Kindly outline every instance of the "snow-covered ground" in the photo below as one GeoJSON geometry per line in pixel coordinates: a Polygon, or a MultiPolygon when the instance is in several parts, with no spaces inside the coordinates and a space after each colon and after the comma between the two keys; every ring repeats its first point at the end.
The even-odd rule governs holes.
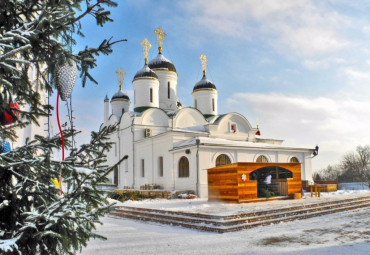
{"type": "Polygon", "coordinates": [[[239,204],[233,203],[212,202],[208,202],[207,199],[200,199],[184,200],[180,199],[172,200],[158,199],[139,201],[128,201],[124,203],[117,203],[117,205],[122,205],[136,207],[158,209],[199,213],[218,215],[223,215],[221,216],[250,212],[265,210],[276,209],[287,207],[294,205],[298,206],[312,203],[323,202],[341,199],[348,199],[363,196],[370,196],[370,190],[340,190],[336,192],[321,193],[321,197],[310,197],[310,193],[305,193],[302,199],[294,200],[279,200],[263,202],[239,204]]]}
{"type": "MultiPolygon", "coordinates": [[[[142,222],[126,219],[121,219],[106,217],[102,219],[104,225],[98,227],[96,232],[108,238],[108,240],[91,240],[81,254],[84,254],[165,254],[294,254],[370,254],[370,208],[332,214],[308,219],[253,228],[236,232],[218,234],[149,222],[142,222]]],[[[337,192],[323,193],[321,198],[311,198],[306,195],[302,200],[294,200],[276,201],[238,205],[234,204],[215,203],[209,204],[204,200],[151,200],[136,202],[129,201],[123,204],[131,206],[167,209],[171,210],[192,211],[222,214],[229,214],[237,212],[266,209],[272,207],[284,207],[292,204],[311,203],[321,201],[370,195],[370,191],[361,191],[341,190],[337,192]]]]}

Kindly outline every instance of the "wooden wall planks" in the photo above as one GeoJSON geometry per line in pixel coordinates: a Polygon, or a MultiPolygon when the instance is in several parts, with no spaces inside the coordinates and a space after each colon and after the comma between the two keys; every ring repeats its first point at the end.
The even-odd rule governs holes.
{"type": "Polygon", "coordinates": [[[249,175],[254,171],[266,167],[279,167],[284,168],[292,172],[294,178],[287,178],[285,181],[286,185],[285,190],[286,195],[292,196],[296,193],[301,193],[302,189],[301,174],[301,163],[263,163],[241,162],[231,164],[208,169],[208,201],[220,201],[240,203],[257,198],[257,180],[249,180],[249,175]]]}

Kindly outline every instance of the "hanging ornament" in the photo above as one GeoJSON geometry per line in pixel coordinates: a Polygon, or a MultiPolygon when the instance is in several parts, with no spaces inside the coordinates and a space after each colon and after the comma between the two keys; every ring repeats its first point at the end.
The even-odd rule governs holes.
{"type": "Polygon", "coordinates": [[[6,142],[0,142],[0,154],[9,152],[11,151],[11,147],[9,142],[5,141],[6,142]]]}
{"type": "Polygon", "coordinates": [[[62,100],[65,101],[69,98],[72,92],[76,82],[77,78],[78,71],[77,66],[75,61],[72,61],[72,64],[66,63],[63,66],[57,67],[56,74],[56,86],[62,100]]]}
{"type": "MultiPolygon", "coordinates": [[[[0,114],[0,123],[3,125],[9,125],[15,122],[19,116],[20,114],[20,112],[15,110],[12,110],[8,111],[3,112],[5,113],[0,114]]],[[[11,109],[20,109],[18,103],[10,103],[9,105],[11,109]]]]}

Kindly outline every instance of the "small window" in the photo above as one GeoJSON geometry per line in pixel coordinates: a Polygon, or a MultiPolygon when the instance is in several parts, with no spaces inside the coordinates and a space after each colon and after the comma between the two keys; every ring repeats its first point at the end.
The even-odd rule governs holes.
{"type": "Polygon", "coordinates": [[[145,177],[145,170],[144,159],[141,159],[141,177],[145,177]]]}
{"type": "Polygon", "coordinates": [[[231,164],[230,158],[226,155],[224,154],[219,155],[216,159],[216,167],[225,165],[230,164],[231,164]]]}
{"type": "Polygon", "coordinates": [[[162,156],[158,158],[158,162],[159,176],[162,177],[163,177],[163,158],[162,156]]]}
{"type": "Polygon", "coordinates": [[[115,156],[117,156],[117,144],[115,142],[114,145],[115,156]]]}
{"type": "Polygon", "coordinates": [[[128,161],[127,158],[124,162],[125,172],[128,172],[128,161]]]}
{"type": "Polygon", "coordinates": [[[187,157],[184,156],[180,158],[179,165],[179,178],[189,177],[189,162],[187,158],[187,157]]]}
{"type": "Polygon", "coordinates": [[[170,82],[168,82],[168,99],[170,99],[170,82]]]}
{"type": "Polygon", "coordinates": [[[290,159],[290,163],[299,163],[299,161],[297,157],[293,157],[290,159]]]}
{"type": "Polygon", "coordinates": [[[261,155],[257,158],[256,162],[259,163],[268,163],[269,162],[266,156],[262,155],[261,155]]]}
{"type": "Polygon", "coordinates": [[[118,166],[115,166],[114,171],[114,184],[117,185],[118,185],[118,166]]]}
{"type": "Polygon", "coordinates": [[[230,127],[230,132],[235,133],[237,131],[237,127],[236,124],[231,124],[230,127]]]}
{"type": "Polygon", "coordinates": [[[195,100],[194,103],[194,107],[197,108],[197,100],[195,100]]]}
{"type": "Polygon", "coordinates": [[[215,102],[213,97],[212,100],[212,111],[215,111],[215,102]]]}
{"type": "Polygon", "coordinates": [[[154,89],[150,88],[150,101],[152,104],[153,100],[153,90],[154,89]]]}

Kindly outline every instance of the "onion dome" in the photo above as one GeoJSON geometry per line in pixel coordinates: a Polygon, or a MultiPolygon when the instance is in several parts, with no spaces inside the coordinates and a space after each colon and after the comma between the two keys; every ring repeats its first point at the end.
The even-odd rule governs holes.
{"type": "Polygon", "coordinates": [[[148,63],[149,68],[153,69],[154,70],[166,70],[176,72],[176,69],[173,63],[169,60],[163,56],[161,52],[159,52],[159,53],[156,58],[155,58],[148,63]]]}
{"type": "Polygon", "coordinates": [[[137,80],[135,79],[144,78],[153,78],[158,79],[158,77],[156,73],[149,68],[147,64],[145,64],[143,68],[138,71],[135,75],[133,81],[137,80]]]}
{"type": "Polygon", "coordinates": [[[111,101],[119,100],[123,100],[130,101],[129,97],[127,96],[129,95],[127,95],[120,90],[119,91],[115,93],[112,97],[111,101]]]}
{"type": "Polygon", "coordinates": [[[198,91],[196,90],[208,89],[212,89],[216,90],[216,87],[214,83],[207,79],[206,75],[204,74],[201,80],[195,84],[194,89],[193,87],[193,92],[198,91]]]}

